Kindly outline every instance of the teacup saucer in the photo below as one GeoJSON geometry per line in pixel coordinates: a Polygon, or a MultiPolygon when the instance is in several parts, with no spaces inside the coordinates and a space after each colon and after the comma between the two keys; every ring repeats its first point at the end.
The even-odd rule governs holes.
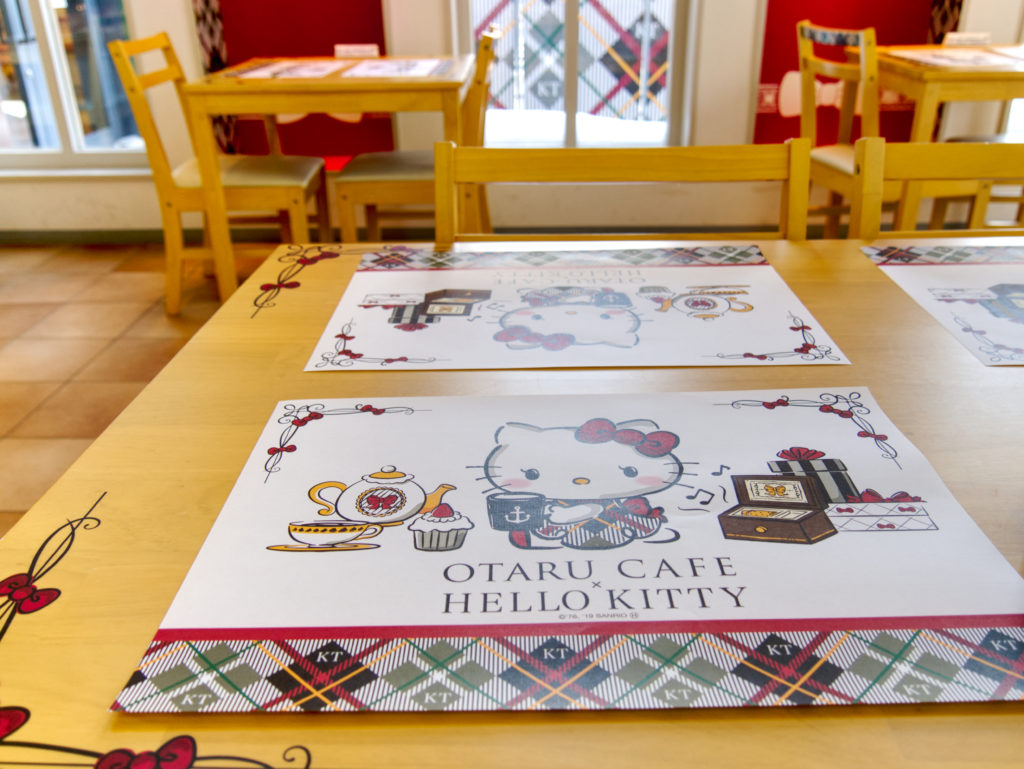
{"type": "Polygon", "coordinates": [[[286,544],[282,545],[268,546],[267,550],[297,552],[326,552],[352,550],[369,549],[378,548],[379,544],[356,542],[349,542],[331,546],[313,546],[297,544],[286,544]]]}

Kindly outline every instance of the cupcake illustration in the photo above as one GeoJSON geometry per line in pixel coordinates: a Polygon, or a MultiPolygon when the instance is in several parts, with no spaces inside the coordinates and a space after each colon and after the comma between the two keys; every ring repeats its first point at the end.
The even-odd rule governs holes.
{"type": "Polygon", "coordinates": [[[473,523],[468,518],[457,512],[447,503],[442,503],[432,510],[419,516],[408,524],[409,530],[413,532],[415,549],[426,551],[448,551],[458,549],[463,545],[467,531],[473,527],[473,523]]]}

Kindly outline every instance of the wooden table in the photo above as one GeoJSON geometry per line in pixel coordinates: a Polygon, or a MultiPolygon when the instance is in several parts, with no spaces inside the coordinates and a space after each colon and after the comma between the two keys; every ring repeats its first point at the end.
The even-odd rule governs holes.
{"type": "MultiPolygon", "coordinates": [[[[0,562],[9,574],[26,572],[38,551],[52,557],[52,568],[36,587],[60,589],[59,599],[33,613],[15,615],[0,640],[0,725],[31,716],[0,748],[0,765],[42,761],[87,766],[111,750],[154,751],[180,734],[194,739],[198,756],[239,756],[273,766],[303,766],[308,752],[311,766],[391,769],[464,766],[509,769],[545,764],[568,768],[713,766],[767,769],[817,765],[966,769],[1018,767],[1024,754],[1024,703],[1007,703],[599,712],[531,712],[323,715],[115,715],[106,711],[141,657],[276,403],[283,398],[609,393],[868,386],[888,415],[927,457],[953,493],[1018,571],[1024,567],[1022,442],[1024,367],[985,367],[862,255],[855,240],[762,243],[767,258],[849,357],[854,365],[707,368],[303,373],[304,363],[366,246],[345,248],[347,255],[310,264],[256,313],[266,284],[278,283],[285,264],[271,257],[0,543],[0,562]],[[91,511],[69,541],[69,522],[91,511]],[[63,746],[62,754],[38,745],[63,746]]],[[[235,763],[199,761],[197,767],[235,763]]]]}
{"type": "MultiPolygon", "coordinates": [[[[256,59],[216,73],[184,86],[193,142],[206,197],[207,229],[214,257],[218,289],[222,301],[227,299],[237,287],[237,275],[233,257],[223,190],[220,179],[213,120],[218,115],[261,114],[283,114],[430,111],[442,113],[445,140],[458,141],[460,136],[460,102],[473,72],[473,55],[455,57],[436,57],[442,61],[440,71],[429,76],[371,77],[344,77],[344,73],[349,67],[320,78],[240,77],[238,73],[280,60],[256,59]]],[[[407,60],[415,57],[383,57],[375,60],[347,59],[352,67],[363,61],[383,62],[407,60]]],[[[312,62],[325,60],[307,59],[312,62]]]]}
{"type": "Polygon", "coordinates": [[[940,103],[952,101],[1004,101],[1024,97],[1024,60],[1004,55],[1005,65],[996,67],[944,67],[927,65],[894,55],[894,50],[931,51],[941,52],[951,50],[942,46],[892,46],[878,48],[879,87],[897,92],[917,102],[909,142],[931,142],[940,103]]]}

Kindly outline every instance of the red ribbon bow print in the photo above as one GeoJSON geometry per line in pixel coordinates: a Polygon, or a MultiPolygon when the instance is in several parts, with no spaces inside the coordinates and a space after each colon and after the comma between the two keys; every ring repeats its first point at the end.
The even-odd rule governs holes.
{"type": "Polygon", "coordinates": [[[94,769],[190,769],[195,761],[196,743],[192,737],[183,735],[173,738],[155,751],[147,751],[136,753],[128,749],[119,749],[109,752],[98,759],[94,769]]]}
{"type": "Polygon", "coordinates": [[[587,421],[575,432],[575,439],[585,443],[601,443],[611,441],[630,446],[643,455],[651,457],[665,456],[679,444],[679,437],[669,431],[656,431],[646,434],[641,431],[633,429],[617,430],[613,421],[602,418],[596,418],[587,421]]]}
{"type": "Polygon", "coordinates": [[[393,494],[384,496],[370,496],[366,498],[367,506],[372,510],[389,510],[397,504],[399,500],[398,496],[393,494]]]}
{"type": "Polygon", "coordinates": [[[777,456],[781,459],[795,461],[820,459],[825,456],[824,452],[803,447],[793,447],[777,452],[777,456]]]}
{"type": "Polygon", "coordinates": [[[500,342],[507,342],[520,341],[528,344],[539,345],[545,349],[555,351],[564,349],[572,345],[575,339],[573,335],[564,333],[549,334],[547,335],[534,332],[525,326],[511,326],[495,334],[494,339],[500,342]]]}
{"type": "Polygon", "coordinates": [[[0,596],[6,595],[15,606],[15,611],[22,614],[32,613],[52,603],[60,594],[60,590],[53,588],[37,589],[28,573],[14,574],[0,582],[0,596]]]}
{"type": "Polygon", "coordinates": [[[263,291],[269,291],[277,289],[291,289],[299,287],[300,283],[297,281],[288,281],[290,282],[272,283],[262,284],[260,288],[263,291]]]}

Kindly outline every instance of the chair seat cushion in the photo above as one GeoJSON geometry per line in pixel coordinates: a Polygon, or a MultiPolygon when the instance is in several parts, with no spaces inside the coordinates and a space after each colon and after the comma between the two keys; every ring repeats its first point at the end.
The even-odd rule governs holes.
{"type": "MultiPolygon", "coordinates": [[[[290,186],[307,187],[323,167],[323,159],[316,157],[292,156],[277,156],[219,155],[222,184],[226,187],[275,187],[290,186]]],[[[200,188],[201,184],[197,160],[192,158],[173,170],[173,179],[178,186],[186,188],[200,188]]]]}
{"type": "Polygon", "coordinates": [[[434,177],[434,165],[433,150],[425,149],[367,153],[359,154],[343,167],[335,178],[337,182],[381,182],[402,180],[411,181],[431,181],[434,177]]]}
{"type": "Polygon", "coordinates": [[[852,176],[854,171],[854,149],[852,145],[842,144],[826,145],[813,148],[810,153],[812,162],[816,162],[852,176]]]}

